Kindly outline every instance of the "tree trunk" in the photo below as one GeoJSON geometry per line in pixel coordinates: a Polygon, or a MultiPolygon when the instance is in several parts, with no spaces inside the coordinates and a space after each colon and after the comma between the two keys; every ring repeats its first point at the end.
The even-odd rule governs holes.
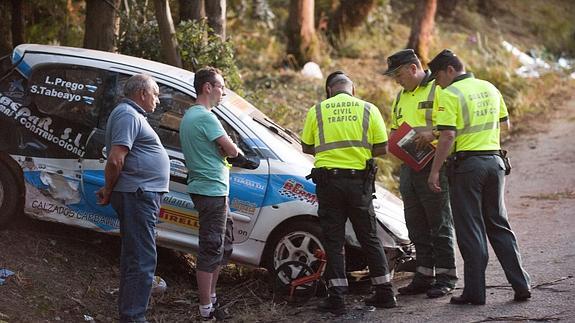
{"type": "Polygon", "coordinates": [[[287,54],[293,58],[298,67],[303,66],[306,62],[316,60],[319,55],[319,45],[314,24],[314,0],[290,0],[288,23],[286,30],[288,39],[287,54]]]}
{"type": "Polygon", "coordinates": [[[208,19],[208,24],[213,30],[214,34],[219,35],[223,41],[226,37],[226,0],[207,0],[204,2],[206,15],[208,19]]]}
{"type": "Polygon", "coordinates": [[[205,17],[204,0],[179,0],[180,16],[180,21],[199,20],[205,17]]]}
{"type": "Polygon", "coordinates": [[[120,8],[121,0],[110,0],[106,1],[98,0],[87,0],[86,7],[86,12],[85,31],[83,48],[94,49],[106,51],[116,51],[115,42],[119,32],[119,17],[118,13],[120,8]]]}
{"type": "Polygon", "coordinates": [[[10,15],[11,11],[11,4],[6,1],[0,1],[0,34],[5,36],[0,37],[0,58],[8,54],[12,51],[11,28],[11,19],[10,15]]]}
{"type": "Polygon", "coordinates": [[[434,25],[435,16],[437,5],[437,0],[419,0],[415,10],[414,20],[412,24],[411,31],[407,47],[413,49],[419,57],[424,66],[429,60],[428,52],[429,50],[429,44],[431,41],[434,25]]]}
{"type": "Polygon", "coordinates": [[[156,17],[158,23],[163,52],[167,60],[168,64],[179,67],[182,67],[182,61],[179,52],[176,34],[171,14],[168,0],[154,0],[156,17]]]}
{"type": "Polygon", "coordinates": [[[328,28],[329,41],[333,46],[337,46],[337,44],[341,39],[345,37],[348,32],[360,26],[367,18],[370,12],[374,7],[374,0],[357,0],[355,1],[341,1],[339,5],[330,18],[328,28]]]}
{"type": "Polygon", "coordinates": [[[14,47],[25,42],[24,38],[24,18],[23,1],[19,0],[11,0],[12,8],[11,22],[12,42],[12,46],[14,47]]]}

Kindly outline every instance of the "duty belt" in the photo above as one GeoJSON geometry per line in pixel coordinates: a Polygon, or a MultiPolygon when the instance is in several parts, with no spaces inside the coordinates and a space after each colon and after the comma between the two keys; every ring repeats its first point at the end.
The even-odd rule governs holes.
{"type": "Polygon", "coordinates": [[[353,177],[362,177],[366,175],[366,170],[346,169],[342,169],[335,168],[331,169],[326,169],[327,174],[330,176],[353,177]]]}
{"type": "Polygon", "coordinates": [[[501,155],[501,151],[499,150],[479,150],[477,151],[459,151],[454,154],[455,155],[455,159],[460,160],[466,159],[466,158],[474,156],[486,156],[501,155]]]}

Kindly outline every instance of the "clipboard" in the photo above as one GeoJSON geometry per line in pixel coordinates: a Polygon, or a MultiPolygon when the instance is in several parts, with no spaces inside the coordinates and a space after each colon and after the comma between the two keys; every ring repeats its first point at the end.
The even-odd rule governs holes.
{"type": "Polygon", "coordinates": [[[389,138],[388,149],[391,153],[397,157],[414,170],[418,172],[426,166],[429,161],[433,159],[435,152],[435,148],[433,145],[429,144],[422,149],[418,150],[416,146],[415,139],[417,132],[408,124],[405,122],[394,132],[393,137],[389,138]]]}

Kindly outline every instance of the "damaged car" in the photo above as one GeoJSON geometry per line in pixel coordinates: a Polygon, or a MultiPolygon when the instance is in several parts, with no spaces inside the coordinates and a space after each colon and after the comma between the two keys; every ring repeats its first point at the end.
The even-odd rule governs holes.
{"type": "MultiPolygon", "coordinates": [[[[25,214],[37,219],[56,222],[112,234],[119,234],[119,220],[111,207],[98,205],[94,194],[104,183],[104,169],[107,155],[104,143],[105,128],[108,116],[121,97],[125,82],[134,74],[145,73],[153,77],[160,87],[160,104],[148,119],[169,154],[171,170],[170,192],[164,195],[159,217],[157,243],[162,246],[186,252],[194,252],[198,246],[198,215],[186,190],[187,171],[179,140],[179,123],[186,109],[194,103],[196,94],[193,85],[194,73],[161,63],[113,53],[68,47],[22,44],[0,62],[0,225],[6,225],[15,217],[25,214]]],[[[313,166],[313,158],[302,153],[298,136],[274,122],[254,106],[227,88],[222,102],[213,110],[230,136],[257,167],[253,170],[234,164],[230,173],[230,213],[234,221],[234,249],[231,260],[241,264],[266,267],[273,270],[288,261],[300,261],[314,268],[318,261],[314,251],[323,249],[321,233],[317,217],[317,200],[314,184],[305,178],[313,166]]],[[[374,202],[378,224],[378,233],[393,269],[410,257],[411,247],[404,218],[402,200],[378,185],[374,202]]],[[[366,266],[357,240],[348,222],[346,253],[349,271],[362,269],[366,266]]]]}

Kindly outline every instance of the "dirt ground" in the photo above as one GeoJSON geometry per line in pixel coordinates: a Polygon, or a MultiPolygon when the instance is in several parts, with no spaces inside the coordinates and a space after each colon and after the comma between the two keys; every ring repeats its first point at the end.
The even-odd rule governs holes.
{"type": "MultiPolygon", "coordinates": [[[[575,321],[575,229],[575,149],[570,136],[575,130],[575,99],[559,107],[546,120],[533,120],[528,130],[504,144],[511,154],[514,169],[507,182],[507,203],[511,225],[517,235],[525,267],[532,277],[533,296],[531,300],[519,303],[512,301],[513,293],[493,253],[487,270],[488,297],[486,306],[457,306],[449,304],[449,297],[430,300],[423,296],[399,297],[399,308],[387,310],[365,311],[361,304],[366,295],[365,288],[355,288],[347,299],[351,309],[348,314],[339,317],[315,312],[316,298],[300,306],[273,303],[267,274],[259,270],[230,266],[223,275],[220,293],[225,309],[234,315],[230,322],[336,322],[341,321],[444,322],[531,321],[575,321]]],[[[6,230],[0,231],[0,269],[5,268],[15,272],[0,288],[0,322],[113,322],[117,320],[116,307],[118,276],[119,240],[114,237],[55,224],[36,221],[23,217],[6,230]]],[[[151,322],[189,322],[197,319],[197,298],[194,277],[193,257],[161,249],[157,273],[165,279],[168,285],[167,293],[153,297],[148,317],[151,322]]],[[[402,275],[394,282],[396,288],[405,285],[409,277],[402,275]]],[[[462,276],[462,259],[458,257],[458,270],[462,276]]],[[[460,294],[462,285],[461,281],[455,294],[460,294]]]]}

